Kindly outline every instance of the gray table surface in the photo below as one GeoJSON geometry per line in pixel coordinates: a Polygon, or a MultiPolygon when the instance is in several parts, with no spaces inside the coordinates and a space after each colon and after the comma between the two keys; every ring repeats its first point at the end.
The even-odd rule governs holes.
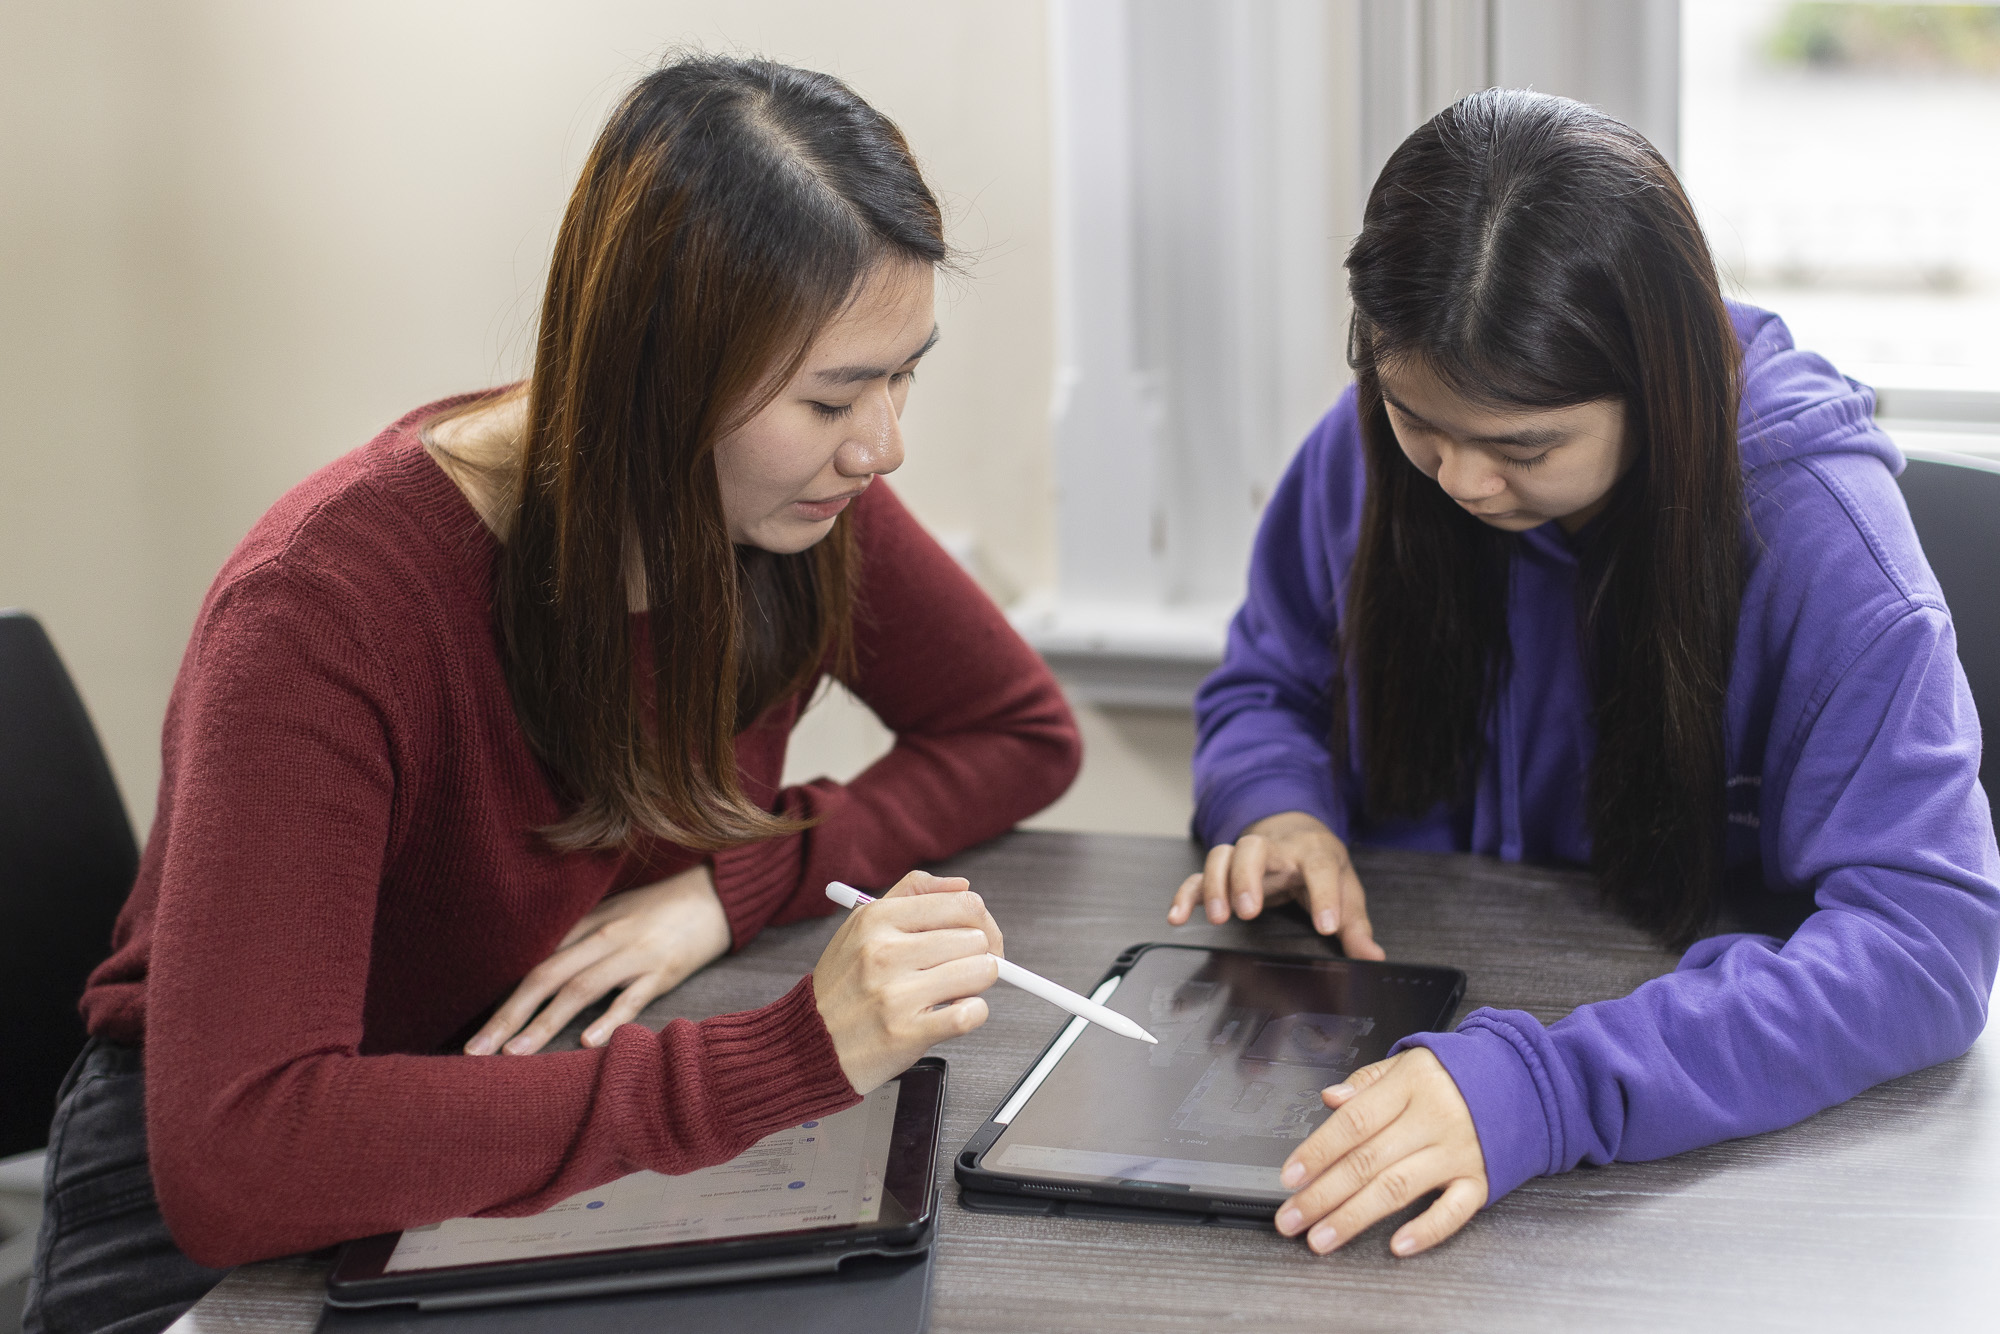
{"type": "MultiPolygon", "coordinates": [[[[1404,1261],[1390,1256],[1386,1224],[1325,1259],[1271,1232],[966,1213],[945,1186],[931,1326],[935,1331],[1744,1329],[1865,1330],[2000,1326],[2000,1092],[1995,1091],[1996,1039],[1990,1031],[1965,1057],[1881,1086],[1794,1127],[1661,1161],[1593,1168],[1531,1182],[1483,1213],[1438,1251],[1404,1261]]],[[[1482,1005],[1524,1009],[1547,1021],[1670,970],[1675,959],[1601,908],[1584,876],[1481,859],[1363,850],[1357,857],[1379,938],[1394,959],[1460,966],[1471,976],[1463,1013],[1482,1005]]],[[[1125,945],[1156,939],[1322,951],[1296,910],[1278,909],[1257,923],[1167,928],[1164,901],[1198,859],[1192,845],[1169,839],[1017,832],[952,860],[947,869],[972,878],[1006,931],[1009,957],[1083,991],[1125,945]]],[[[1059,1014],[1004,986],[990,995],[993,1016],[983,1028],[938,1050],[951,1065],[944,1156],[972,1135],[1060,1024],[1059,1014]]],[[[832,921],[777,928],[647,1009],[647,1023],[755,1007],[781,996],[816,960],[832,921]]],[[[240,1268],[174,1328],[183,1332],[311,1330],[327,1264],[300,1258],[240,1268]]]]}

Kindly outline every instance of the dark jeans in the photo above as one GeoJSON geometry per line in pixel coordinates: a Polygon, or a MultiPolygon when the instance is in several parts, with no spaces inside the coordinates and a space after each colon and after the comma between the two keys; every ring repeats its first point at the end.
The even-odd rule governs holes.
{"type": "Polygon", "coordinates": [[[167,1229],[156,1200],[147,1156],[141,1050],[92,1038],[66,1078],[51,1127],[46,1163],[44,1212],[31,1274],[23,1326],[24,1334],[154,1334],[166,1328],[228,1272],[197,1265],[182,1253],[167,1229]]]}

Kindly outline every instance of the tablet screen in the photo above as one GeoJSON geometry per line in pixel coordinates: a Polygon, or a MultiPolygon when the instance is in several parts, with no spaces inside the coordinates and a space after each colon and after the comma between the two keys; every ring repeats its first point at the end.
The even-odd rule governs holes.
{"type": "Polygon", "coordinates": [[[772,1134],[729,1162],[676,1177],[641,1171],[572,1197],[540,1213],[522,1218],[463,1218],[403,1231],[382,1271],[389,1273],[522,1260],[693,1241],[709,1241],[877,1222],[904,1213],[884,1186],[895,1127],[900,1081],[891,1080],[848,1109],[772,1134]]]}
{"type": "Polygon", "coordinates": [[[1033,1073],[995,1118],[1006,1126],[980,1163],[988,1172],[1081,1182],[1183,1187],[1276,1202],[1287,1197],[1277,1173],[1290,1152],[1329,1114],[1319,1094],[1358,1067],[1383,1058],[1397,1039],[1447,1023],[1462,979],[1454,970],[1357,963],[1340,958],[1280,957],[1187,947],[1152,946],[1142,953],[1103,1003],[1135,1019],[1160,1040],[1152,1047],[1085,1024],[1064,1051],[1061,1038],[1036,1070],[1047,1072],[1037,1086],[1033,1073]]]}

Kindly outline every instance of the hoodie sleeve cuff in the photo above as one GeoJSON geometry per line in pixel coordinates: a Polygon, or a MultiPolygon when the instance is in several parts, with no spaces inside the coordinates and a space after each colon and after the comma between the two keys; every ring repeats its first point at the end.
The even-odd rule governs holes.
{"type": "Polygon", "coordinates": [[[1399,1041],[1391,1053],[1417,1045],[1429,1049],[1452,1077],[1469,1109],[1481,1147],[1488,1183],[1488,1206],[1528,1180],[1560,1169],[1555,1093],[1537,1052],[1507,1019],[1536,1023],[1531,1016],[1482,1009],[1469,1016],[1455,1033],[1422,1033],[1399,1041]]]}
{"type": "Polygon", "coordinates": [[[1290,774],[1278,774],[1246,780],[1203,802],[1195,821],[1195,832],[1207,846],[1235,842],[1249,825],[1269,816],[1296,810],[1316,817],[1345,842],[1348,838],[1347,820],[1323,780],[1290,774]]]}

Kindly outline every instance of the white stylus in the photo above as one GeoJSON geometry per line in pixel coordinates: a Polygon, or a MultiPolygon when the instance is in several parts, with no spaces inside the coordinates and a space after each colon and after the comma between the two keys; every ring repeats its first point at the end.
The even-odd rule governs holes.
{"type": "MultiPolygon", "coordinates": [[[[1157,1045],[1159,1040],[1124,1015],[997,956],[988,955],[998,963],[1000,979],[1043,999],[1069,1012],[1124,1036],[1157,1045]]],[[[836,880],[828,884],[825,893],[831,901],[850,910],[875,901],[874,897],[836,880]]]]}

